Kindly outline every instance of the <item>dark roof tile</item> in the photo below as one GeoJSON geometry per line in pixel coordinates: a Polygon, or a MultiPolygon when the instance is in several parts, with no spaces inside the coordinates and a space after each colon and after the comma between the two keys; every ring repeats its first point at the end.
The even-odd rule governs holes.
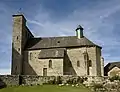
{"type": "Polygon", "coordinates": [[[54,48],[63,48],[72,47],[87,46],[97,46],[101,48],[101,47],[95,44],[89,40],[85,37],[81,38],[80,39],[75,36],[67,36],[65,37],[54,37],[40,38],[32,38],[27,41],[26,48],[24,49],[39,49],[54,48]]]}

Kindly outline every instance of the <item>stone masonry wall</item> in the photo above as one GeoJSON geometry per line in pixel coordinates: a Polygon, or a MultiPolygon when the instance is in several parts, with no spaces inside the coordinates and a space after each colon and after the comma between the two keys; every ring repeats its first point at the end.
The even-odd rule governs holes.
{"type": "Polygon", "coordinates": [[[88,84],[94,81],[95,82],[103,82],[109,79],[107,78],[109,77],[104,77],[90,76],[89,77],[83,76],[74,76],[70,75],[62,76],[43,76],[29,75],[24,75],[20,76],[20,78],[21,84],[26,85],[37,85],[48,84],[52,84],[50,83],[54,84],[58,83],[56,84],[65,84],[70,83],[77,84],[85,82],[87,82],[87,84],[88,84]]]}
{"type": "Polygon", "coordinates": [[[96,48],[96,64],[97,68],[96,66],[97,70],[97,75],[99,76],[103,75],[101,73],[101,68],[103,68],[101,65],[101,49],[97,47],[96,48]]]}
{"type": "Polygon", "coordinates": [[[25,21],[23,17],[24,16],[14,16],[13,19],[13,28],[12,43],[12,69],[11,74],[16,75],[14,74],[18,75],[16,74],[21,74],[22,70],[22,48],[23,50],[22,45],[23,45],[22,42],[22,36],[23,38],[22,34],[23,30],[23,25],[25,25],[25,21]]]}
{"type": "Polygon", "coordinates": [[[86,66],[84,61],[84,57],[83,54],[85,50],[85,48],[69,48],[71,49],[67,49],[67,54],[69,59],[71,63],[71,66],[69,68],[70,71],[73,72],[70,74],[74,75],[73,74],[76,76],[86,76],[86,70],[85,66],[86,66]],[[80,64],[79,65],[81,66],[77,66],[77,62],[78,60],[80,64]],[[72,70],[73,71],[71,71],[71,70],[72,70]]]}
{"type": "Polygon", "coordinates": [[[17,75],[0,75],[0,87],[2,86],[6,87],[4,86],[9,86],[13,85],[11,86],[22,85],[41,85],[45,83],[50,84],[59,84],[63,83],[64,84],[71,83],[75,84],[84,83],[88,84],[92,82],[104,82],[108,80],[109,78],[110,77],[105,77],[89,76],[85,77],[87,76],[73,76],[69,75],[63,76],[45,76],[29,75],[19,75],[21,76],[17,75]]]}
{"type": "Polygon", "coordinates": [[[99,73],[99,77],[101,75],[101,71],[100,73],[101,68],[99,69],[96,68],[100,66],[101,66],[100,59],[97,54],[96,53],[96,47],[84,47],[80,48],[68,48],[67,51],[66,55],[64,59],[60,58],[54,59],[50,58],[52,59],[39,59],[38,57],[41,50],[37,50],[25,51],[24,54],[25,59],[24,57],[23,71],[23,75],[36,75],[43,76],[43,68],[47,68],[47,76],[63,76],[63,73],[67,75],[82,76],[87,76],[88,70],[89,72],[89,76],[97,76],[99,73]],[[87,51],[89,59],[90,61],[91,59],[92,65],[93,66],[89,67],[87,66],[87,63],[89,62],[85,62],[84,58],[84,54],[82,54],[86,51],[87,51]],[[49,60],[52,60],[52,68],[50,68],[48,67],[49,63],[49,60]],[[77,66],[77,62],[79,61],[79,66],[77,66]],[[63,62],[68,62],[66,63],[63,62]],[[89,71],[88,69],[89,68],[89,71]]]}
{"type": "Polygon", "coordinates": [[[96,58],[97,60],[96,55],[96,48],[94,47],[84,47],[82,48],[73,48],[67,49],[67,51],[68,57],[72,65],[72,67],[75,73],[73,73],[74,75],[81,76],[87,76],[88,75],[87,72],[88,71],[87,68],[86,63],[85,65],[84,54],[83,53],[87,51],[89,59],[90,61],[91,59],[92,65],[90,69],[89,74],[91,76],[97,76],[97,71],[98,73],[97,68],[97,66],[100,66],[102,64],[98,63],[99,64],[95,63],[97,62],[96,58]],[[77,61],[80,61],[80,65],[78,68],[77,65],[77,61]]]}
{"type": "Polygon", "coordinates": [[[30,32],[26,25],[26,20],[24,16],[22,15],[13,15],[13,31],[12,35],[13,33],[12,38],[12,67],[11,74],[15,75],[19,75],[17,74],[21,75],[23,70],[22,71],[23,62],[22,62],[24,58],[23,55],[24,48],[26,43],[27,39],[33,37],[32,33],[30,32]]]}
{"type": "Polygon", "coordinates": [[[19,85],[19,76],[17,75],[0,75],[0,88],[2,85],[2,87],[14,85],[19,85]]]}
{"type": "Polygon", "coordinates": [[[97,66],[101,66],[99,65],[97,65],[96,62],[97,62],[96,57],[96,47],[88,47],[87,50],[89,58],[89,61],[90,59],[92,64],[91,68],[91,72],[92,72],[90,76],[97,76],[97,71],[98,73],[97,69],[97,66]]]}
{"type": "Polygon", "coordinates": [[[57,78],[54,76],[43,76],[29,75],[24,75],[22,76],[21,77],[21,83],[25,85],[40,85],[44,83],[48,83],[49,81],[53,81],[57,78]]]}
{"type": "Polygon", "coordinates": [[[43,76],[43,68],[46,68],[47,70],[47,76],[62,76],[63,74],[63,58],[59,58],[55,59],[52,58],[48,59],[39,59],[38,57],[41,50],[33,50],[31,51],[25,51],[25,57],[24,55],[25,58],[23,66],[23,75],[36,75],[43,76]],[[52,62],[52,66],[53,67],[49,68],[49,60],[53,61],[52,62]]]}

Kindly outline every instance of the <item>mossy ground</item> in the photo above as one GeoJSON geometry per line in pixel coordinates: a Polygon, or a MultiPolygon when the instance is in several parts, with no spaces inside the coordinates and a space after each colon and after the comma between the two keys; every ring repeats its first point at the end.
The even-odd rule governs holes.
{"type": "Polygon", "coordinates": [[[91,92],[90,89],[83,87],[85,86],[75,87],[70,86],[72,85],[67,86],[63,86],[53,85],[41,85],[39,86],[17,86],[4,88],[0,89],[0,92],[91,92]]]}

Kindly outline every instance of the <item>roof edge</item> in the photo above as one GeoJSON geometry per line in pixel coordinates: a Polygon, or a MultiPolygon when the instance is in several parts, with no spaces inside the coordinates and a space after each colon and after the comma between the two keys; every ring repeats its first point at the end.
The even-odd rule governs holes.
{"type": "Polygon", "coordinates": [[[54,49],[59,48],[57,49],[62,48],[76,48],[89,47],[97,47],[101,49],[102,49],[102,47],[95,45],[84,45],[82,46],[73,46],[61,47],[54,47],[42,48],[26,48],[25,51],[30,50],[35,50],[48,49],[54,49]]]}

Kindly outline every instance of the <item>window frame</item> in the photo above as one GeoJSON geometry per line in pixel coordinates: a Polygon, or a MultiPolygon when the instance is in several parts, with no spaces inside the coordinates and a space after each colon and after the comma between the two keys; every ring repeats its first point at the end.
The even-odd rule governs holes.
{"type": "Polygon", "coordinates": [[[92,62],[93,61],[89,60],[89,67],[92,67],[92,62]]]}
{"type": "Polygon", "coordinates": [[[49,64],[48,67],[51,68],[52,68],[52,60],[49,60],[49,64]]]}
{"type": "Polygon", "coordinates": [[[77,60],[77,67],[80,67],[80,62],[81,61],[77,60]]]}

